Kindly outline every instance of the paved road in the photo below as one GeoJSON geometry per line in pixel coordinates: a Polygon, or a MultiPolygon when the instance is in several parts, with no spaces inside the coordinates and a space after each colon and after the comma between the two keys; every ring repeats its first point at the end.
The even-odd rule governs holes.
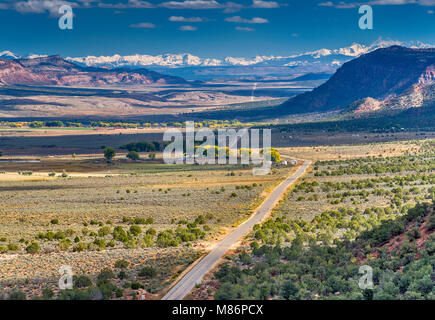
{"type": "Polygon", "coordinates": [[[298,171],[289,177],[273,190],[269,196],[261,205],[253,216],[235,229],[234,231],[225,238],[206,256],[200,261],[163,297],[162,300],[181,300],[189,294],[196,284],[200,283],[203,277],[216,266],[219,261],[231,247],[252,230],[253,226],[262,222],[270,213],[287,189],[290,186],[301,176],[305,173],[306,169],[310,166],[311,161],[306,161],[298,170],[298,171]]]}

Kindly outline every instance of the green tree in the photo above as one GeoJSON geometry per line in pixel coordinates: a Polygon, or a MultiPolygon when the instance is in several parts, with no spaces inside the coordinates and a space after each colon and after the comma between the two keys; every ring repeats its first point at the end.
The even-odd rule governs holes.
{"type": "Polygon", "coordinates": [[[114,148],[112,147],[108,147],[104,149],[104,156],[108,162],[109,161],[110,161],[115,157],[116,153],[114,148]]]}
{"type": "Polygon", "coordinates": [[[296,295],[297,294],[299,290],[296,284],[292,281],[287,281],[283,286],[281,291],[281,295],[284,299],[289,300],[295,299],[296,295]]]}
{"type": "Polygon", "coordinates": [[[140,158],[139,154],[135,151],[130,151],[127,156],[127,158],[132,159],[130,160],[136,161],[140,159],[140,158]]]}

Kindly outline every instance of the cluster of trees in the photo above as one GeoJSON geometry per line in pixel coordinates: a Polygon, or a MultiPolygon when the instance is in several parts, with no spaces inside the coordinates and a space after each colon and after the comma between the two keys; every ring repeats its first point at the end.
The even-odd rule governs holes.
{"type": "Polygon", "coordinates": [[[194,222],[190,223],[186,221],[179,221],[180,226],[179,226],[174,230],[170,229],[162,231],[158,234],[156,244],[160,247],[175,247],[182,243],[195,241],[200,239],[204,239],[206,232],[210,230],[210,227],[206,225],[207,218],[201,215],[196,218],[194,222]],[[181,226],[185,224],[185,227],[181,226]],[[202,226],[202,229],[199,227],[202,226]]]}
{"type": "MultiPolygon", "coordinates": [[[[29,127],[33,128],[48,127],[63,127],[64,125],[65,124],[61,121],[56,121],[52,120],[54,121],[34,121],[29,123],[29,127]]],[[[70,124],[70,122],[67,123],[70,124]]]]}
{"type": "Polygon", "coordinates": [[[315,167],[317,171],[314,176],[336,176],[362,174],[398,173],[411,171],[417,173],[425,173],[435,169],[435,159],[429,152],[412,157],[406,156],[407,155],[388,158],[383,158],[369,157],[361,159],[345,160],[336,162],[332,161],[320,161],[316,162],[315,167]],[[335,167],[328,170],[318,170],[319,166],[327,166],[331,167],[334,163],[335,167]]]}
{"type": "MultiPolygon", "coordinates": [[[[355,241],[343,240],[334,242],[334,246],[319,245],[315,242],[306,243],[301,237],[296,236],[290,246],[286,245],[252,242],[249,251],[245,251],[233,259],[233,263],[224,265],[213,275],[221,284],[214,297],[219,300],[242,299],[364,299],[435,299],[435,286],[433,280],[433,256],[435,252],[435,234],[429,235],[421,247],[416,242],[419,236],[418,229],[423,223],[428,228],[433,228],[434,217],[432,204],[418,204],[405,215],[394,222],[386,221],[357,237],[355,241]],[[360,277],[359,268],[363,263],[373,268],[374,290],[365,290],[359,288],[358,281],[360,277]],[[385,241],[406,230],[410,230],[400,246],[391,250],[381,246],[385,241]]],[[[274,230],[280,231],[287,228],[279,221],[274,221],[274,230]]]]}
{"type": "MultiPolygon", "coordinates": [[[[186,127],[186,122],[132,122],[110,121],[97,121],[87,122],[51,120],[47,121],[33,121],[29,122],[25,121],[1,121],[0,126],[18,127],[29,126],[33,128],[46,127],[84,127],[86,126],[98,128],[124,128],[126,129],[159,127],[163,128],[168,127],[175,127],[182,128],[186,127]]],[[[211,128],[232,128],[249,127],[253,125],[253,123],[243,123],[237,120],[198,120],[195,124],[196,128],[208,127],[211,128]]]]}
{"type": "Polygon", "coordinates": [[[142,152],[152,152],[163,151],[165,146],[167,145],[166,143],[162,143],[153,141],[155,142],[143,142],[131,143],[121,146],[120,149],[124,149],[129,151],[142,152]]]}

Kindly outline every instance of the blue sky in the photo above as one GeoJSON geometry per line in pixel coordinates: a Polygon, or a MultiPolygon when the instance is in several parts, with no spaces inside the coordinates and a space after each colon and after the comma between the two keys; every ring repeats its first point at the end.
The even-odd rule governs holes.
{"type": "Polygon", "coordinates": [[[0,5],[0,51],[9,50],[21,55],[30,53],[49,54],[60,54],[64,56],[149,54],[153,55],[165,53],[189,53],[202,57],[222,58],[226,56],[247,57],[258,55],[288,55],[314,49],[343,47],[355,43],[370,44],[380,38],[404,41],[419,41],[435,44],[435,0],[406,0],[334,1],[294,0],[290,1],[248,0],[178,0],[174,1],[154,0],[145,1],[137,0],[63,1],[33,0],[23,1],[1,0],[0,5]],[[60,30],[58,26],[58,7],[67,2],[74,9],[74,30],[60,30]],[[358,26],[358,7],[363,4],[371,4],[374,11],[374,30],[360,30],[358,26]]]}

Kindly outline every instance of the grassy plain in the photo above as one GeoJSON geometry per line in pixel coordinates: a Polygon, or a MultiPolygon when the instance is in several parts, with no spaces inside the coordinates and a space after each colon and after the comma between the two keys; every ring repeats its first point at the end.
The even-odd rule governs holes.
{"type": "MultiPolygon", "coordinates": [[[[124,288],[124,296],[131,299],[138,291],[131,289],[131,283],[138,283],[149,293],[158,295],[179,273],[232,228],[247,218],[268,190],[289,174],[289,168],[276,168],[269,176],[252,176],[252,168],[240,166],[206,166],[164,165],[159,159],[140,162],[128,162],[122,159],[126,155],[119,155],[113,164],[108,164],[98,155],[82,155],[74,158],[70,156],[40,157],[38,162],[1,162],[0,185],[0,285],[8,293],[17,290],[26,292],[28,298],[42,295],[42,289],[49,287],[56,293],[59,266],[70,265],[76,275],[86,275],[94,280],[104,267],[116,270],[115,262],[122,259],[129,263],[125,278],[113,280],[119,287],[124,288]],[[150,266],[159,272],[151,279],[138,276],[143,266],[150,266]],[[31,254],[28,249],[35,241],[40,249],[31,254]],[[115,233],[121,229],[127,234],[125,239],[115,233]],[[178,239],[175,243],[170,240],[174,238],[178,239]]],[[[33,157],[27,156],[17,158],[23,160],[33,157]]]]}

